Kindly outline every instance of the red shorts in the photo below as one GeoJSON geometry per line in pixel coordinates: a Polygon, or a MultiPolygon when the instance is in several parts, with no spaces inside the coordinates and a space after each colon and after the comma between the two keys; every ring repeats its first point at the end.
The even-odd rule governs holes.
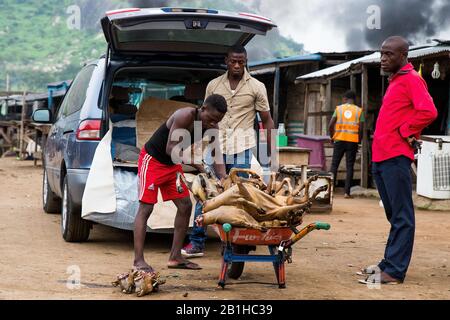
{"type": "Polygon", "coordinates": [[[184,175],[181,165],[166,165],[159,162],[153,157],[148,154],[144,147],[140,154],[138,165],[139,189],[138,188],[140,202],[148,204],[156,204],[158,201],[158,190],[160,190],[164,201],[169,201],[189,197],[190,195],[188,188],[181,179],[181,185],[184,190],[180,193],[178,192],[176,183],[178,172],[184,175]]]}

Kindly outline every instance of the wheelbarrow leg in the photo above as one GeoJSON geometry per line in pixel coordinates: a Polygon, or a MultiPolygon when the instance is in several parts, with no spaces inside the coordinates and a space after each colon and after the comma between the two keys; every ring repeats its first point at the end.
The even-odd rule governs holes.
{"type": "Polygon", "coordinates": [[[286,287],[285,270],[285,263],[283,260],[278,266],[278,280],[279,288],[281,289],[285,289],[286,287]]]}
{"type": "Polygon", "coordinates": [[[221,271],[218,286],[225,290],[226,280],[229,265],[232,261],[233,251],[229,235],[233,227],[229,224],[223,224],[223,229],[226,235],[226,241],[227,242],[223,243],[222,264],[221,271]]]}
{"type": "Polygon", "coordinates": [[[276,262],[273,262],[273,265],[278,284],[280,289],[282,289],[286,288],[285,279],[285,265],[283,259],[283,257],[279,255],[277,246],[269,246],[269,250],[271,255],[273,256],[277,256],[278,258],[276,262]]]}
{"type": "Polygon", "coordinates": [[[226,278],[229,265],[227,262],[226,263],[224,258],[222,261],[222,264],[220,276],[218,285],[223,289],[225,289],[226,282],[226,278]]]}

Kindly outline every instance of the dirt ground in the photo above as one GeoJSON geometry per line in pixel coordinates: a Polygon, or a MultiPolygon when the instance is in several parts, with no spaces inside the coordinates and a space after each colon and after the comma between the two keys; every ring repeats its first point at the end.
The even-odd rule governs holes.
{"type": "MultiPolygon", "coordinates": [[[[220,266],[220,242],[216,239],[208,240],[205,257],[196,260],[204,269],[200,271],[169,270],[166,266],[172,236],[152,234],[147,235],[146,256],[151,263],[168,280],[159,293],[141,299],[186,300],[211,299],[215,300],[240,299],[365,299],[450,299],[450,212],[416,212],[417,227],[414,255],[406,281],[403,285],[371,289],[357,282],[358,277],[355,273],[361,267],[374,264],[382,257],[389,227],[378,201],[370,199],[357,199],[347,200],[337,194],[333,213],[329,215],[310,215],[305,218],[305,223],[313,222],[318,220],[331,223],[332,227],[330,231],[315,231],[294,246],[293,263],[287,266],[287,289],[281,290],[275,285],[275,277],[272,267],[266,263],[247,264],[241,279],[230,283],[226,290],[216,289],[220,266]]],[[[60,215],[44,214],[41,205],[41,190],[42,168],[33,166],[31,161],[21,162],[11,158],[0,159],[0,275],[0,299],[137,299],[122,294],[110,284],[118,273],[126,272],[131,266],[133,255],[132,233],[97,225],[92,230],[89,242],[81,244],[70,244],[63,241],[60,232],[60,215]],[[79,268],[81,279],[81,288],[70,288],[71,274],[79,268]]],[[[266,254],[267,248],[259,248],[257,253],[266,254]]]]}

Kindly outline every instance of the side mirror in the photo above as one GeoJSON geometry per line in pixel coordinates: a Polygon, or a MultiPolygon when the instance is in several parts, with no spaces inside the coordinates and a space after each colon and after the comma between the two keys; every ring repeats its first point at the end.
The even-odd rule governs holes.
{"type": "Polygon", "coordinates": [[[39,123],[43,123],[48,124],[52,123],[52,114],[50,110],[48,109],[37,109],[39,110],[35,110],[32,116],[33,123],[34,122],[39,123]]]}

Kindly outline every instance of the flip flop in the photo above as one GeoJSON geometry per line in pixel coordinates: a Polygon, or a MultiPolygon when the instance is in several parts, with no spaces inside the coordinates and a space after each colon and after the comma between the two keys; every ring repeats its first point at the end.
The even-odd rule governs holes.
{"type": "Polygon", "coordinates": [[[380,284],[385,285],[398,285],[403,283],[402,281],[398,280],[388,281],[379,279],[378,277],[371,276],[363,280],[358,280],[359,284],[372,285],[380,284]]]}
{"type": "Polygon", "coordinates": [[[364,268],[362,269],[358,272],[356,272],[357,275],[362,276],[372,275],[376,274],[376,270],[367,268],[364,268]]]}
{"type": "Polygon", "coordinates": [[[168,265],[168,268],[171,269],[179,269],[196,270],[201,270],[202,268],[198,265],[194,263],[190,262],[183,262],[175,265],[168,265]]]}
{"type": "Polygon", "coordinates": [[[367,280],[359,280],[357,281],[361,284],[370,285],[380,284],[385,285],[398,285],[402,283],[399,281],[386,281],[378,282],[374,280],[369,280],[365,279],[367,280]]]}

